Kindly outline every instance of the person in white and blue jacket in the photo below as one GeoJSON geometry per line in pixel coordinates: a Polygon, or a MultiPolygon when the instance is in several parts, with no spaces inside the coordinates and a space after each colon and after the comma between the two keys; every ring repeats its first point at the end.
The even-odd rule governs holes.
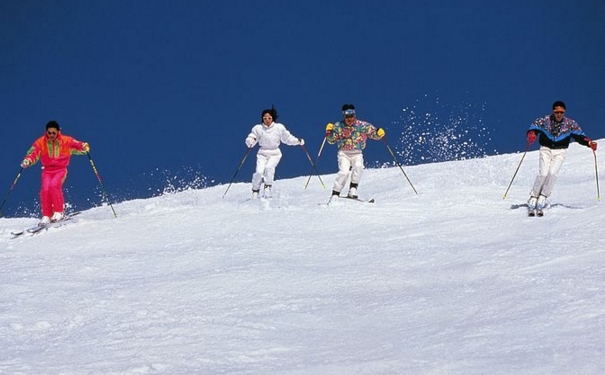
{"type": "Polygon", "coordinates": [[[547,199],[551,194],[559,171],[565,159],[565,156],[570,143],[573,140],[596,151],[598,144],[586,136],[576,121],[570,118],[565,116],[566,106],[564,102],[560,101],[555,101],[552,107],[552,113],[543,117],[536,119],[530,126],[527,132],[528,146],[538,140],[540,146],[539,155],[539,170],[530,194],[528,205],[531,210],[544,208],[547,199]]]}

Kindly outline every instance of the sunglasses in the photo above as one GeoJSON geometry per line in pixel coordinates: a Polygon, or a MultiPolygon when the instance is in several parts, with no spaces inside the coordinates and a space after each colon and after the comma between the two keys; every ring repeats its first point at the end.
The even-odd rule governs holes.
{"type": "Polygon", "coordinates": [[[58,132],[47,131],[47,134],[50,135],[56,135],[57,133],[58,132]]]}
{"type": "Polygon", "coordinates": [[[552,113],[557,114],[563,114],[566,112],[564,111],[555,111],[552,113]]]}

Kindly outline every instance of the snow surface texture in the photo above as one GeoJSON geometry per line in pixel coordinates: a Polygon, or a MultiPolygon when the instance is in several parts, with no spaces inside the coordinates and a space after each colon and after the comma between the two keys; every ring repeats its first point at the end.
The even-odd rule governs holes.
{"type": "Polygon", "coordinates": [[[108,206],[86,210],[69,224],[29,237],[10,239],[10,232],[36,223],[32,218],[0,218],[0,375],[183,374],[320,374],[324,375],[427,374],[440,375],[605,374],[605,207],[598,201],[593,153],[588,148],[572,144],[544,218],[529,218],[523,206],[537,170],[537,151],[529,152],[506,199],[501,199],[521,158],[522,153],[404,167],[419,194],[415,195],[398,168],[366,169],[359,191],[361,198],[376,198],[374,205],[347,200],[327,206],[334,175],[322,176],[328,186],[323,190],[315,175],[305,191],[307,176],[275,182],[272,200],[250,200],[250,183],[235,183],[223,200],[225,185],[116,204],[117,220],[108,206]]]}

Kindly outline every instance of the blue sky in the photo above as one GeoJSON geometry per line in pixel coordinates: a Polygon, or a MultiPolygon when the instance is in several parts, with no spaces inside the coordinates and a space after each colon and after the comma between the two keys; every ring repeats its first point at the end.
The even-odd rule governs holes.
{"type": "MultiPolygon", "coordinates": [[[[524,132],[531,121],[549,112],[553,100],[565,100],[569,113],[593,139],[605,136],[600,110],[605,102],[605,47],[605,4],[601,1],[513,1],[494,3],[482,1],[228,1],[24,1],[0,3],[0,115],[5,131],[5,143],[0,152],[0,193],[3,197],[19,169],[20,160],[49,119],[56,119],[66,134],[91,143],[91,154],[110,194],[119,199],[152,195],[169,180],[204,176],[209,184],[229,182],[246,150],[243,140],[264,109],[275,103],[283,123],[296,135],[306,139],[309,153],[315,158],[327,122],[339,120],[342,103],[355,103],[359,117],[386,129],[388,142],[399,152],[421,147],[409,133],[405,109],[420,104],[424,112],[447,112],[449,108],[466,107],[473,124],[488,128],[491,153],[524,151],[524,132]]],[[[73,157],[66,185],[67,198],[85,205],[99,203],[97,182],[86,157],[73,157]]],[[[18,211],[37,199],[40,169],[25,170],[3,212],[18,211]]],[[[283,146],[284,156],[275,176],[279,179],[307,174],[311,168],[302,149],[283,146]]],[[[369,143],[365,158],[368,165],[392,160],[382,142],[369,143]]],[[[336,171],[335,149],[327,146],[317,167],[323,174],[336,171]]],[[[236,181],[249,181],[255,162],[252,155],[239,173],[236,181]]]]}

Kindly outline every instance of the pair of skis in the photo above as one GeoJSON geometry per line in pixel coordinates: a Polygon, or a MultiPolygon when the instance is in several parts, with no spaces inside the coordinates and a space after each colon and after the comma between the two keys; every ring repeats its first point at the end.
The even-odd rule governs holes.
{"type": "Polygon", "coordinates": [[[47,224],[43,224],[39,223],[37,225],[20,230],[16,231],[12,231],[11,234],[12,238],[20,237],[26,234],[32,236],[51,228],[58,227],[62,226],[65,222],[70,221],[74,217],[81,213],[78,211],[66,215],[62,220],[51,222],[47,224]]]}
{"type": "Polygon", "coordinates": [[[511,209],[527,208],[527,213],[529,217],[540,217],[544,216],[544,211],[545,207],[531,207],[526,203],[522,203],[524,204],[516,204],[511,206],[511,209]]]}

